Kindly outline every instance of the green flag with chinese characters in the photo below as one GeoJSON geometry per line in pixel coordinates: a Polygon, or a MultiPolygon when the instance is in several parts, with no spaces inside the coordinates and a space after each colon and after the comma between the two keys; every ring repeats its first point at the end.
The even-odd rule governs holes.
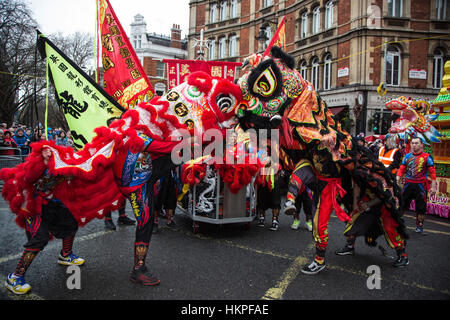
{"type": "Polygon", "coordinates": [[[57,48],[54,44],[38,31],[38,41],[37,45],[42,57],[47,59],[47,70],[49,78],[55,89],[57,102],[65,116],[68,125],[72,133],[75,146],[78,150],[92,140],[95,135],[94,131],[97,127],[108,126],[109,119],[119,118],[125,109],[121,106],[92,79],[80,68],[57,48]]]}

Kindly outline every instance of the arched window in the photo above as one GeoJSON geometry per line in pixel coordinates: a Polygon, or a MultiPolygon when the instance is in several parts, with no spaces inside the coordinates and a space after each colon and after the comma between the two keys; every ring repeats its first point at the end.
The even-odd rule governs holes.
{"type": "Polygon", "coordinates": [[[222,1],[220,4],[220,20],[222,21],[227,19],[227,3],[226,1],[222,1]]]}
{"type": "Polygon", "coordinates": [[[401,70],[401,53],[399,48],[392,46],[387,49],[385,60],[386,72],[386,84],[393,86],[400,86],[401,70]]]}
{"type": "Polygon", "coordinates": [[[236,35],[231,35],[229,39],[229,57],[233,57],[237,55],[236,44],[236,35]]]}
{"type": "Polygon", "coordinates": [[[324,65],[323,72],[324,70],[323,77],[323,89],[325,90],[329,90],[331,87],[331,71],[332,63],[331,54],[327,54],[324,60],[324,65]]]}
{"type": "Polygon", "coordinates": [[[442,86],[443,66],[444,62],[444,55],[442,50],[438,49],[436,49],[433,54],[433,88],[440,89],[442,86]]]}
{"type": "Polygon", "coordinates": [[[223,37],[219,39],[219,59],[226,58],[226,39],[227,38],[223,37]]]}
{"type": "Polygon", "coordinates": [[[300,73],[302,77],[302,78],[306,80],[307,78],[307,63],[304,59],[300,65],[300,73]]]}
{"type": "Polygon", "coordinates": [[[210,7],[210,23],[212,23],[216,22],[217,16],[217,5],[216,3],[212,3],[210,7]]]}
{"type": "Polygon", "coordinates": [[[320,28],[320,8],[318,5],[317,7],[313,9],[313,13],[312,30],[312,34],[315,34],[319,32],[320,28]]]}
{"type": "Polygon", "coordinates": [[[301,17],[301,38],[305,38],[307,36],[308,32],[308,12],[304,12],[301,17]]]}
{"type": "Polygon", "coordinates": [[[436,19],[439,20],[446,20],[447,6],[447,0],[436,0],[436,19]]]}
{"type": "Polygon", "coordinates": [[[311,82],[316,90],[318,90],[319,80],[319,59],[316,57],[314,57],[311,62],[312,67],[311,72],[311,82]]]}
{"type": "Polygon", "coordinates": [[[230,18],[233,18],[237,17],[237,10],[238,5],[237,0],[231,0],[230,3],[230,18]]]}
{"type": "Polygon", "coordinates": [[[214,39],[210,39],[208,51],[208,59],[210,60],[214,60],[216,57],[216,41],[214,39]]]}
{"type": "Polygon", "coordinates": [[[332,27],[333,25],[333,1],[330,1],[326,3],[325,8],[325,29],[328,29],[332,27]]]}

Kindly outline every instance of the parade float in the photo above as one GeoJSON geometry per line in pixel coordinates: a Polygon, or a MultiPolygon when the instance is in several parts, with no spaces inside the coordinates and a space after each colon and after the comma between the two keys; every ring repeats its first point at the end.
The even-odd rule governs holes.
{"type": "Polygon", "coordinates": [[[439,216],[449,218],[450,208],[450,201],[449,197],[450,191],[450,60],[445,63],[444,70],[444,76],[442,82],[442,87],[437,98],[430,102],[434,108],[439,110],[439,117],[431,123],[437,128],[442,137],[440,143],[432,143],[437,178],[438,192],[434,195],[429,195],[427,212],[430,214],[439,215],[439,216]]]}

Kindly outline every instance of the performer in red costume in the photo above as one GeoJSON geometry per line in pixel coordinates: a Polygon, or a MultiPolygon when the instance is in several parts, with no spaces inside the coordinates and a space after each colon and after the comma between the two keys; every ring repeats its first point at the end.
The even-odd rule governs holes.
{"type": "Polygon", "coordinates": [[[427,206],[427,193],[428,189],[427,184],[427,179],[431,178],[431,192],[435,193],[437,189],[436,174],[433,158],[427,153],[423,152],[423,141],[419,138],[413,138],[410,143],[412,153],[406,154],[397,173],[397,182],[399,183],[402,176],[405,175],[405,184],[403,188],[402,199],[402,210],[408,210],[412,200],[415,200],[416,224],[416,233],[423,233],[423,224],[425,217],[427,206]]]}
{"type": "Polygon", "coordinates": [[[40,198],[40,203],[42,204],[41,213],[32,215],[26,218],[20,218],[20,224],[25,226],[28,242],[24,245],[25,249],[20,259],[14,272],[9,274],[5,282],[5,286],[12,292],[19,295],[24,294],[31,290],[31,286],[25,281],[25,273],[38,253],[43,250],[52,236],[62,239],[62,249],[58,258],[58,263],[65,266],[76,265],[83,265],[85,260],[75,255],[72,251],[73,244],[78,227],[78,223],[69,211],[60,200],[54,197],[53,191],[56,186],[66,178],[60,176],[52,175],[48,169],[48,163],[52,154],[49,148],[45,146],[41,148],[41,154],[43,161],[37,161],[35,166],[28,170],[24,178],[26,182],[35,186],[35,198],[40,198]]]}
{"type": "Polygon", "coordinates": [[[148,286],[160,284],[160,280],[151,275],[146,266],[145,262],[151,238],[154,221],[154,206],[153,195],[154,183],[162,177],[169,173],[175,166],[171,161],[170,154],[179,141],[172,141],[168,142],[155,140],[140,133],[139,137],[145,141],[145,148],[143,152],[134,153],[130,151],[119,156],[114,168],[116,177],[120,177],[119,187],[123,193],[129,200],[136,219],[137,223],[134,247],[134,264],[130,279],[133,282],[148,286]]]}

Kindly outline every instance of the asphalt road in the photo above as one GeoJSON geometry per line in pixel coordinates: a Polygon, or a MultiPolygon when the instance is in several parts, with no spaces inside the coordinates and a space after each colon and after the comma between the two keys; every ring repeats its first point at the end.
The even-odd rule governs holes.
{"type": "MultiPolygon", "coordinates": [[[[61,244],[60,240],[53,240],[36,258],[25,276],[32,287],[32,292],[24,296],[15,296],[5,289],[1,279],[0,300],[112,300],[116,299],[137,300],[263,300],[420,300],[450,300],[450,221],[434,216],[426,216],[424,236],[413,232],[415,220],[410,214],[404,217],[410,233],[407,249],[411,265],[398,269],[393,267],[395,252],[388,248],[384,239],[379,238],[377,242],[387,249],[388,256],[382,256],[380,249],[367,247],[361,238],[357,240],[355,256],[339,257],[333,252],[343,245],[345,240],[342,234],[345,225],[333,215],[329,225],[330,240],[327,255],[327,268],[319,274],[312,276],[302,274],[299,269],[313,258],[314,248],[311,233],[303,228],[295,231],[290,229],[291,217],[281,214],[279,231],[270,231],[268,223],[264,228],[257,226],[254,220],[248,230],[245,224],[215,225],[201,223],[199,233],[194,234],[191,219],[179,213],[175,217],[177,229],[160,228],[160,232],[153,235],[147,263],[152,272],[161,279],[160,285],[155,287],[144,287],[131,283],[128,278],[133,262],[134,227],[124,226],[115,231],[105,231],[103,220],[95,220],[79,230],[74,246],[75,253],[87,260],[81,268],[81,289],[69,289],[67,283],[71,274],[66,273],[66,268],[56,263],[61,244]],[[381,273],[380,288],[368,289],[371,273],[367,273],[367,268],[372,265],[378,266],[381,273]]],[[[3,279],[14,270],[26,239],[24,232],[14,222],[14,216],[2,198],[0,204],[0,275],[3,279]]],[[[131,208],[127,205],[127,215],[131,217],[131,208]]],[[[266,220],[270,220],[270,212],[266,212],[266,220]]],[[[113,220],[117,219],[117,213],[113,213],[113,220]]]]}

